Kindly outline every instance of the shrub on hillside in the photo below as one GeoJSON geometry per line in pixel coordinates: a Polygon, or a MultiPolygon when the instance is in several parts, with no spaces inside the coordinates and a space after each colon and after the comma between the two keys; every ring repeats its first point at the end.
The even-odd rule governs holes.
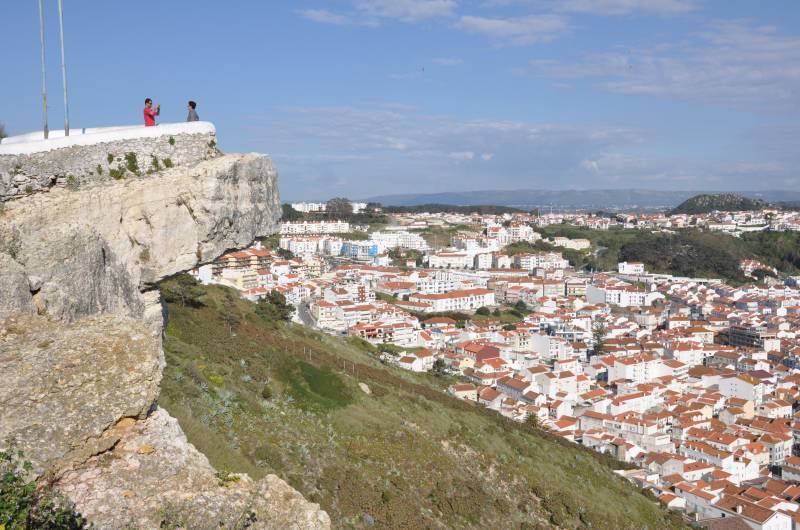
{"type": "Polygon", "coordinates": [[[171,303],[179,303],[183,306],[197,307],[201,307],[205,304],[202,299],[203,293],[199,283],[191,276],[187,274],[181,274],[170,280],[163,282],[161,291],[166,302],[171,303]]]}
{"type": "Polygon", "coordinates": [[[31,463],[24,460],[24,455],[12,445],[5,451],[0,451],[0,528],[16,529],[31,528],[41,528],[70,530],[87,528],[87,521],[76,511],[70,501],[55,492],[49,484],[38,485],[35,481],[26,478],[32,467],[31,463]]]}
{"type": "Polygon", "coordinates": [[[287,303],[284,295],[277,291],[273,290],[264,298],[259,300],[256,306],[256,313],[265,319],[271,321],[286,321],[290,320],[295,307],[287,303]]]}

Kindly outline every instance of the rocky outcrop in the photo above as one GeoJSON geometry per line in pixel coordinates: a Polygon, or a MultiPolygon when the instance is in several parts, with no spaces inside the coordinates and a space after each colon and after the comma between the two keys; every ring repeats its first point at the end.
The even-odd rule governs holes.
{"type": "Polygon", "coordinates": [[[85,500],[78,505],[84,515],[99,526],[109,528],[158,528],[162,522],[192,529],[244,528],[247,521],[254,528],[286,529],[299,528],[323,528],[330,525],[326,512],[312,508],[300,494],[274,475],[269,475],[257,483],[245,475],[219,474],[211,467],[206,458],[188,443],[176,420],[159,408],[143,422],[132,423],[122,429],[121,439],[112,450],[92,458],[84,465],[64,474],[59,487],[71,497],[85,500]]]}
{"type": "Polygon", "coordinates": [[[161,125],[157,127],[132,126],[83,130],[73,130],[70,137],[44,140],[38,135],[28,135],[0,140],[0,202],[59,187],[74,187],[100,183],[112,184],[118,180],[153,174],[165,168],[183,166],[220,155],[216,143],[216,132],[213,124],[206,122],[185,123],[161,125]]]}
{"type": "Polygon", "coordinates": [[[5,320],[0,328],[0,373],[4,374],[4,381],[0,388],[0,408],[3,420],[0,424],[0,440],[14,439],[35,464],[35,471],[58,470],[85,460],[112,447],[120,439],[114,428],[122,421],[145,418],[157,399],[162,367],[158,341],[149,329],[139,321],[124,317],[104,316],[91,317],[68,325],[42,317],[22,314],[5,320]]]}
{"type": "Polygon", "coordinates": [[[60,488],[98,528],[157,528],[165,519],[192,528],[233,527],[247,522],[254,528],[328,528],[329,516],[274,475],[255,482],[247,477],[218,476],[205,457],[188,443],[176,421],[156,405],[164,359],[160,344],[164,318],[155,282],[213,259],[228,249],[245,247],[256,237],[274,233],[280,210],[276,172],[267,156],[251,155],[225,155],[145,176],[28,196],[0,205],[0,372],[5,377],[0,389],[0,444],[14,437],[34,464],[35,473],[51,472],[60,488]]]}
{"type": "Polygon", "coordinates": [[[191,166],[172,169],[151,177],[130,179],[113,186],[97,186],[75,191],[61,189],[6,203],[0,217],[0,253],[4,266],[16,280],[4,278],[5,289],[0,301],[0,317],[21,310],[35,310],[59,320],[70,321],[84,316],[112,313],[141,318],[147,309],[143,293],[159,280],[214,258],[229,249],[246,246],[257,236],[273,232],[280,207],[275,171],[268,157],[252,155],[228,155],[191,166]]]}

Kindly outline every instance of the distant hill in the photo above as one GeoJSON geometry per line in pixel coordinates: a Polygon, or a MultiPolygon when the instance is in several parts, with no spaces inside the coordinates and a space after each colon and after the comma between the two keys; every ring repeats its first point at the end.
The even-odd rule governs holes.
{"type": "MultiPolygon", "coordinates": [[[[491,190],[435,193],[431,194],[402,194],[371,197],[369,201],[378,202],[386,206],[414,206],[424,204],[443,204],[460,206],[475,205],[484,205],[507,206],[525,210],[544,209],[579,211],[650,211],[670,209],[688,199],[704,192],[695,190],[673,191],[638,189],[549,190],[538,189],[522,189],[518,190],[491,190]]],[[[777,201],[800,201],[800,191],[743,191],[738,193],[743,196],[772,202],[777,201]]]]}
{"type": "Polygon", "coordinates": [[[697,195],[686,200],[669,212],[672,214],[701,214],[716,211],[740,211],[755,210],[768,207],[769,203],[760,199],[754,199],[733,193],[723,193],[721,194],[703,194],[697,195]]]}

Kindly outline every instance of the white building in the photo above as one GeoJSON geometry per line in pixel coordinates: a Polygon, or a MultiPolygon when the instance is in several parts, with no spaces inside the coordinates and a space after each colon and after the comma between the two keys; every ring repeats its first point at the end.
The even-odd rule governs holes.
{"type": "Polygon", "coordinates": [[[417,233],[405,231],[395,231],[387,232],[375,232],[371,234],[370,239],[378,244],[383,248],[389,249],[398,248],[413,249],[423,251],[428,250],[428,245],[424,238],[417,233]]]}
{"type": "Polygon", "coordinates": [[[440,252],[428,256],[428,263],[431,268],[454,268],[458,269],[471,268],[473,260],[469,254],[458,252],[440,252]]]}
{"type": "Polygon", "coordinates": [[[618,265],[618,272],[621,274],[636,274],[641,275],[645,274],[645,267],[643,263],[637,262],[619,262],[618,265]]]}
{"type": "Polygon", "coordinates": [[[351,231],[350,223],[343,221],[299,221],[297,222],[284,222],[280,224],[280,235],[324,234],[333,233],[346,233],[351,231]]]}
{"type": "MultiPolygon", "coordinates": [[[[300,202],[298,203],[291,203],[291,207],[295,210],[302,213],[325,212],[327,208],[327,203],[321,202],[300,202]]],[[[354,214],[362,213],[366,208],[367,204],[362,202],[351,202],[352,210],[354,214]]]]}
{"type": "Polygon", "coordinates": [[[425,304],[429,307],[422,312],[469,311],[473,311],[481,307],[483,307],[495,305],[495,296],[494,291],[477,287],[476,289],[458,290],[440,294],[415,294],[410,296],[410,301],[425,304]]]}
{"type": "Polygon", "coordinates": [[[600,284],[596,285],[588,285],[586,291],[586,299],[588,303],[593,304],[603,303],[612,304],[622,307],[649,306],[655,301],[664,298],[664,295],[655,291],[645,291],[628,284],[600,284]]]}
{"type": "Polygon", "coordinates": [[[291,207],[295,210],[302,213],[323,212],[326,210],[326,203],[318,202],[320,203],[310,202],[301,202],[299,203],[292,203],[291,207]]]}

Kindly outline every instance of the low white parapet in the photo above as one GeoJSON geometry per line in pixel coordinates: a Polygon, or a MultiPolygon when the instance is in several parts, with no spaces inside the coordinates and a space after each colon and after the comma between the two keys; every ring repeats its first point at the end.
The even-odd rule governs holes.
{"type": "Polygon", "coordinates": [[[77,187],[111,181],[148,176],[170,168],[199,162],[219,155],[214,125],[209,122],[184,122],[147,127],[143,126],[132,126],[80,129],[73,129],[66,138],[62,131],[52,131],[46,140],[37,132],[6,138],[0,146],[0,202],[61,186],[77,187]]]}
{"type": "Polygon", "coordinates": [[[44,140],[42,131],[4,138],[0,142],[0,155],[18,155],[38,153],[75,146],[81,146],[143,138],[151,138],[168,135],[199,134],[215,134],[215,128],[212,122],[197,121],[197,122],[168,123],[150,127],[139,125],[77,129],[71,129],[69,137],[64,137],[64,130],[53,130],[49,132],[49,138],[44,140]]]}

